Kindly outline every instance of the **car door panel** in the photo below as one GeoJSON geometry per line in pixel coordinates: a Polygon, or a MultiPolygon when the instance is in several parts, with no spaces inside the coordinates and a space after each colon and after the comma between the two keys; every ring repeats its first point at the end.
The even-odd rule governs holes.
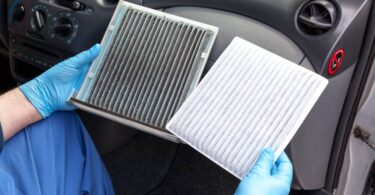
{"type": "Polygon", "coordinates": [[[361,103],[354,122],[349,140],[346,149],[343,166],[342,167],[339,183],[336,194],[348,195],[355,194],[360,194],[364,193],[365,185],[367,180],[372,180],[374,176],[370,169],[374,166],[375,158],[375,149],[370,146],[363,140],[359,137],[355,136],[355,131],[364,131],[370,135],[368,138],[369,143],[375,143],[375,86],[374,81],[375,69],[373,68],[367,83],[361,103]]]}

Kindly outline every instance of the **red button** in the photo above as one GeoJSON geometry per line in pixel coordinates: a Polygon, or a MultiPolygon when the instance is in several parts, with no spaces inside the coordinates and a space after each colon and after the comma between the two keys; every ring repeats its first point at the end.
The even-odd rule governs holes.
{"type": "Polygon", "coordinates": [[[340,68],[342,64],[344,57],[345,53],[343,49],[338,49],[332,56],[329,63],[328,68],[328,74],[330,75],[334,75],[340,68]]]}

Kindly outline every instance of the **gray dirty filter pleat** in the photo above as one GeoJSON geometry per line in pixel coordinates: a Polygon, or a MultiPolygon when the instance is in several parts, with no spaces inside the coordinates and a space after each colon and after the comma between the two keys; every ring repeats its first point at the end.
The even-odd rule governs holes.
{"type": "Polygon", "coordinates": [[[159,97],[160,93],[160,89],[159,88],[164,84],[163,80],[164,82],[165,77],[163,77],[163,73],[169,68],[168,65],[168,60],[175,54],[175,50],[173,50],[173,46],[174,47],[180,30],[179,26],[180,26],[177,22],[176,24],[172,24],[169,38],[166,41],[165,47],[164,47],[162,51],[163,55],[163,58],[159,58],[158,62],[157,62],[155,66],[159,68],[154,71],[154,73],[152,77],[153,82],[149,84],[149,89],[151,92],[148,97],[145,105],[146,109],[145,122],[149,123],[150,121],[149,117],[148,116],[154,109],[155,105],[151,103],[155,102],[155,99],[159,97]]]}
{"type": "MultiPolygon", "coordinates": [[[[147,102],[142,100],[142,102],[138,100],[136,103],[136,108],[139,108],[137,107],[142,106],[141,109],[137,109],[137,112],[133,114],[135,114],[135,118],[141,120],[141,110],[145,109],[145,105],[147,104],[141,104],[145,102],[147,102]]],[[[147,97],[147,88],[149,82],[146,82],[145,81],[145,86],[144,84],[141,90],[141,95],[144,95],[142,96],[147,97]],[[145,92],[146,94],[144,94],[145,92]]],[[[198,30],[195,29],[191,30],[191,36],[194,36],[197,31],[198,30]]],[[[186,64],[184,64],[178,63],[180,64],[179,66],[183,68],[186,67],[186,64]]],[[[151,78],[149,73],[146,78],[147,80],[148,81],[150,80],[147,78],[151,78]]],[[[187,46],[190,48],[191,48],[190,44],[192,43],[188,42],[187,46]]],[[[186,74],[185,72],[181,72],[181,74],[186,74]]],[[[190,50],[188,53],[189,54],[191,54],[190,50]]]]}
{"type": "MultiPolygon", "coordinates": [[[[105,106],[110,105],[108,106],[110,109],[114,109],[115,103],[119,100],[117,99],[122,97],[122,94],[118,94],[121,89],[119,89],[120,85],[122,89],[126,85],[121,85],[121,83],[125,84],[126,82],[127,81],[123,82],[122,83],[123,78],[129,78],[129,75],[125,76],[123,75],[127,73],[125,72],[133,72],[130,70],[134,69],[136,70],[140,67],[138,66],[134,62],[135,58],[134,55],[136,55],[141,52],[144,48],[145,43],[143,42],[147,40],[145,37],[151,29],[152,23],[154,23],[153,19],[151,18],[151,20],[147,21],[144,22],[140,29],[140,31],[135,33],[136,37],[133,38],[133,40],[136,40],[135,44],[139,43],[139,46],[136,51],[131,51],[130,57],[126,58],[125,56],[124,60],[127,60],[131,62],[128,64],[133,64],[133,66],[131,66],[129,71],[125,70],[120,70],[119,69],[118,74],[122,73],[119,80],[120,84],[115,87],[114,91],[110,91],[108,100],[104,100],[108,103],[103,106],[105,106]]],[[[150,19],[149,16],[145,16],[145,20],[146,20],[150,19]]],[[[127,62],[122,62],[122,61],[118,64],[129,63],[127,62]]]]}
{"type": "Polygon", "coordinates": [[[318,99],[328,83],[327,79],[285,59],[240,38],[235,38],[213,66],[197,87],[188,97],[167,125],[167,129],[178,137],[237,177],[242,179],[253,165],[262,149],[266,147],[270,147],[275,150],[276,158],[284,150],[318,99]]]}
{"type": "MultiPolygon", "coordinates": [[[[101,95],[105,95],[103,94],[98,93],[98,91],[101,87],[106,77],[107,78],[109,77],[105,74],[110,74],[109,69],[113,69],[114,64],[109,64],[106,66],[101,66],[98,74],[98,78],[94,84],[93,91],[90,98],[90,103],[96,104],[99,103],[95,100],[101,95]]],[[[115,37],[114,41],[115,43],[106,54],[105,56],[106,56],[104,63],[107,64],[109,59],[113,58],[116,51],[119,47],[118,47],[123,37],[118,35],[125,33],[123,32],[124,28],[121,28],[121,30],[117,31],[115,37]]],[[[128,24],[130,17],[133,17],[132,12],[133,11],[130,11],[126,13],[126,15],[122,19],[120,26],[126,27],[130,24],[128,24]]]]}
{"type": "MultiPolygon", "coordinates": [[[[163,99],[159,99],[158,105],[160,105],[163,114],[155,115],[154,113],[154,120],[157,120],[155,124],[164,125],[168,122],[165,117],[162,116],[166,114],[167,113],[163,110],[166,109],[167,109],[169,103],[170,104],[172,105],[174,102],[168,99],[162,98],[163,99]]],[[[170,92],[174,89],[164,87],[164,90],[166,90],[168,95],[169,95],[173,94],[170,92]]],[[[188,71],[189,73],[191,69],[194,69],[193,65],[188,67],[188,71]]],[[[202,34],[199,36],[203,37],[204,35],[203,31],[202,34]]],[[[197,45],[201,45],[200,41],[197,45]]],[[[199,51],[199,46],[198,49],[199,51]]],[[[202,40],[201,38],[200,40],[202,40]]],[[[191,64],[193,64],[192,62],[191,64]]],[[[188,73],[187,75],[189,75],[188,73]]],[[[173,112],[174,114],[174,111],[173,112]]]]}
{"type": "Polygon", "coordinates": [[[142,73],[140,82],[138,87],[137,90],[138,95],[137,98],[132,105],[133,106],[134,106],[135,113],[132,114],[131,117],[137,119],[135,120],[140,120],[139,116],[142,112],[144,109],[144,99],[146,96],[145,94],[147,93],[146,88],[151,81],[151,75],[154,71],[156,67],[157,66],[153,66],[158,55],[160,55],[159,52],[161,49],[162,44],[159,43],[164,40],[163,38],[169,33],[165,30],[166,24],[167,26],[167,21],[163,21],[163,24],[161,30],[159,30],[157,34],[156,33],[154,38],[156,43],[152,46],[152,50],[148,50],[147,53],[151,53],[151,55],[149,55],[147,60],[145,64],[144,64],[146,68],[142,73]]]}
{"type": "MultiPolygon", "coordinates": [[[[131,101],[127,102],[131,107],[130,108],[129,112],[131,113],[131,117],[135,117],[134,116],[138,108],[138,105],[140,105],[136,103],[136,100],[138,96],[142,90],[141,87],[142,87],[141,83],[142,79],[146,79],[144,76],[146,71],[142,70],[139,75],[142,75],[139,77],[141,80],[137,80],[138,86],[137,84],[135,92],[134,96],[135,96],[131,101]]],[[[187,43],[183,42],[180,44],[182,48],[183,44],[186,48],[186,44],[187,43]]],[[[188,29],[186,32],[185,30],[185,34],[189,33],[188,29]]],[[[184,27],[189,28],[191,27],[186,27],[186,26],[184,27]]]]}
{"type": "Polygon", "coordinates": [[[114,104],[113,111],[118,113],[121,108],[119,107],[119,103],[123,98],[121,89],[128,86],[126,82],[129,78],[124,75],[131,73],[135,68],[133,63],[131,63],[136,52],[138,48],[134,47],[139,45],[140,41],[139,36],[144,28],[143,22],[145,17],[144,13],[141,13],[139,19],[136,24],[132,29],[129,34],[129,42],[125,43],[124,50],[119,56],[118,61],[114,62],[119,68],[114,78],[114,82],[108,82],[107,84],[112,90],[108,92],[108,96],[112,96],[116,100],[113,102],[111,102],[111,105],[114,104]],[[123,64],[128,64],[128,66],[123,66],[123,64]]]}
{"type": "Polygon", "coordinates": [[[173,85],[169,86],[166,86],[165,83],[171,83],[172,76],[176,74],[176,72],[173,72],[176,66],[175,66],[174,62],[175,58],[181,57],[179,55],[180,50],[179,49],[181,45],[181,41],[182,41],[184,37],[184,32],[182,31],[186,27],[182,26],[177,27],[180,29],[176,34],[177,36],[175,42],[176,44],[173,45],[171,56],[165,64],[167,65],[161,75],[161,81],[158,87],[158,90],[159,94],[153,100],[151,105],[155,105],[155,109],[160,111],[160,113],[152,112],[148,112],[151,114],[152,113],[151,119],[151,123],[156,124],[156,127],[157,126],[161,125],[159,123],[155,121],[157,116],[160,116],[163,111],[160,107],[162,106],[161,100],[165,99],[167,94],[167,90],[174,87],[173,85]]]}
{"type": "Polygon", "coordinates": [[[134,62],[137,57],[137,51],[139,54],[140,50],[140,47],[142,47],[143,38],[142,36],[146,27],[148,25],[142,22],[138,25],[138,29],[135,34],[137,35],[137,36],[133,38],[133,42],[131,42],[130,47],[131,49],[126,52],[130,53],[121,61],[120,65],[124,68],[123,64],[127,64],[130,66],[124,66],[129,68],[123,71],[119,71],[119,83],[120,84],[116,85],[116,90],[114,95],[116,98],[114,102],[114,111],[119,112],[123,111],[123,107],[122,103],[125,99],[122,97],[127,97],[126,92],[132,85],[131,81],[132,75],[136,74],[138,68],[134,62]],[[133,44],[137,46],[137,48],[132,48],[133,44]]]}
{"type": "MultiPolygon", "coordinates": [[[[150,68],[146,77],[145,80],[141,80],[141,84],[146,88],[151,83],[155,82],[154,77],[152,76],[158,69],[157,60],[163,57],[163,52],[166,45],[160,43],[166,43],[168,36],[170,36],[172,30],[173,30],[171,27],[173,22],[167,21],[163,24],[162,32],[161,36],[158,37],[156,43],[157,49],[152,51],[154,53],[150,53],[150,59],[149,64],[146,65],[151,67],[150,68]]],[[[149,91],[146,90],[146,94],[142,94],[140,97],[141,104],[143,105],[145,104],[145,100],[144,100],[147,96],[149,91]]],[[[125,114],[129,111],[124,109],[122,113],[125,114]]],[[[144,108],[140,109],[143,113],[144,108]]]]}
{"type": "MultiPolygon", "coordinates": [[[[125,105],[122,112],[125,110],[129,112],[130,113],[131,112],[134,105],[132,103],[137,92],[138,86],[142,83],[143,79],[141,76],[142,74],[145,70],[146,64],[143,66],[142,65],[144,62],[147,53],[144,51],[148,51],[149,48],[152,47],[152,43],[149,41],[152,41],[152,37],[150,33],[153,33],[153,31],[146,31],[149,32],[145,34],[143,39],[147,40],[143,46],[142,48],[141,46],[137,53],[140,55],[137,60],[135,64],[136,67],[138,67],[137,71],[131,75],[130,83],[133,87],[126,91],[125,92],[124,96],[129,98],[121,100],[124,101],[125,105]]],[[[152,23],[156,24],[153,22],[152,22],[152,23]]]]}
{"type": "MultiPolygon", "coordinates": [[[[189,53],[183,61],[182,60],[183,66],[183,71],[178,75],[177,80],[177,85],[178,87],[180,83],[184,83],[187,82],[188,76],[188,74],[183,74],[183,72],[187,72],[190,73],[191,71],[191,67],[188,65],[191,64],[193,61],[193,54],[197,52],[197,46],[198,44],[194,41],[198,39],[200,39],[199,34],[190,39],[196,44],[193,44],[193,47],[190,48],[188,53],[189,53]]],[[[167,114],[167,120],[169,120],[175,112],[175,111],[180,105],[183,100],[185,100],[185,97],[182,97],[183,91],[187,89],[176,87],[176,90],[172,92],[172,97],[174,97],[175,101],[172,103],[170,103],[171,108],[164,114],[167,114]]]]}
{"type": "MultiPolygon", "coordinates": [[[[157,119],[157,125],[163,124],[165,120],[164,116],[170,111],[169,108],[177,99],[174,95],[173,91],[175,91],[177,86],[178,86],[178,82],[177,78],[178,78],[180,73],[183,72],[183,66],[174,66],[168,77],[171,80],[167,82],[177,83],[174,85],[168,88],[165,85],[165,88],[163,89],[165,97],[160,97],[158,101],[159,101],[158,104],[161,108],[160,114],[153,117],[157,119]]],[[[191,30],[187,30],[184,34],[182,41],[178,49],[177,55],[176,56],[173,60],[172,65],[178,64],[182,63],[181,62],[184,58],[183,53],[186,52],[186,48],[188,47],[189,42],[189,35],[191,34],[191,30]]]]}
{"type": "Polygon", "coordinates": [[[130,20],[127,25],[120,26],[121,30],[120,33],[115,36],[115,40],[113,46],[110,47],[110,49],[113,49],[113,52],[109,51],[109,52],[106,56],[106,61],[104,62],[102,67],[105,67],[106,69],[99,72],[98,78],[94,81],[102,81],[100,85],[94,85],[92,96],[94,105],[98,105],[101,104],[100,101],[104,96],[108,95],[105,90],[108,89],[108,83],[112,83],[116,79],[115,75],[119,72],[118,69],[121,66],[118,66],[120,53],[124,53],[123,52],[129,44],[129,42],[133,35],[130,30],[133,30],[136,24],[135,20],[139,13],[134,14],[133,11],[130,16],[128,15],[124,16],[130,20]],[[120,36],[124,33],[130,34],[128,36],[120,36]],[[105,74],[99,74],[103,72],[105,74]],[[125,29],[125,31],[122,30],[125,29]],[[117,40],[120,39],[120,41],[117,40]]]}
{"type": "Polygon", "coordinates": [[[157,131],[161,131],[171,137],[165,127],[167,123],[187,96],[197,84],[201,75],[218,31],[217,27],[212,26],[183,18],[123,1],[120,1],[101,44],[102,48],[100,54],[91,67],[79,92],[73,99],[74,103],[81,104],[99,113],[104,112],[106,117],[122,117],[125,124],[129,120],[132,124],[137,123],[136,128],[147,131],[151,128],[157,131]]]}

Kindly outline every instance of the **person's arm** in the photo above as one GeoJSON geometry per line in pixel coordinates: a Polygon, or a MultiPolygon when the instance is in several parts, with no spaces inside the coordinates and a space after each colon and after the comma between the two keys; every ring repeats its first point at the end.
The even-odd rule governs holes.
{"type": "Polygon", "coordinates": [[[0,118],[1,126],[3,131],[4,141],[8,140],[8,139],[14,135],[20,130],[27,126],[40,120],[43,117],[39,113],[18,88],[16,88],[0,96],[0,118]]]}
{"type": "Polygon", "coordinates": [[[60,110],[72,110],[76,108],[67,102],[73,91],[78,90],[83,81],[92,62],[98,54],[101,47],[97,44],[88,50],[81,53],[58,64],[48,70],[39,76],[15,89],[12,90],[0,97],[0,123],[4,140],[0,140],[0,144],[9,139],[19,131],[25,127],[47,117],[55,111],[60,110]]]}

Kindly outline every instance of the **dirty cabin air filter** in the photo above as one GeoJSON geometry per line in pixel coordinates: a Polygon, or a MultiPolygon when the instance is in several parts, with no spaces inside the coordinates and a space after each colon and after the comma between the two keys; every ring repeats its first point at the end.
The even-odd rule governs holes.
{"type": "Polygon", "coordinates": [[[167,138],[174,139],[165,129],[166,124],[199,81],[210,51],[217,34],[219,28],[162,12],[126,2],[120,1],[101,44],[102,50],[90,69],[83,85],[77,95],[73,98],[73,102],[79,107],[145,131],[167,138]]]}

